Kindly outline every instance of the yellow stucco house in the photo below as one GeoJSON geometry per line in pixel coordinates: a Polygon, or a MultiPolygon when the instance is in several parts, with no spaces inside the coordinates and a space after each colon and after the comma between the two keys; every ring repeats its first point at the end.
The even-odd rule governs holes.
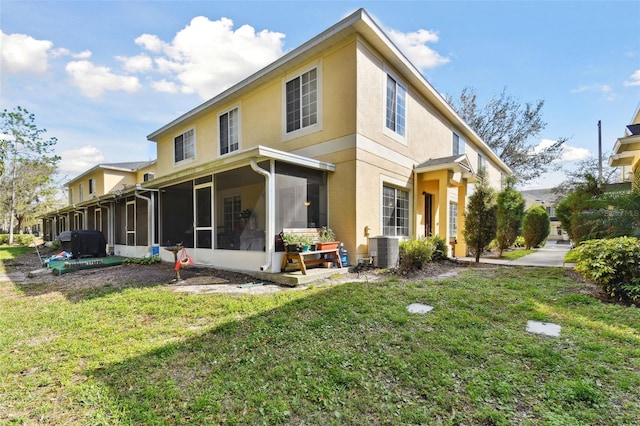
{"type": "Polygon", "coordinates": [[[634,177],[640,173],[640,105],[636,111],[630,123],[625,130],[625,135],[617,140],[613,149],[613,153],[608,160],[611,167],[620,167],[622,175],[622,181],[631,181],[636,184],[634,177]]]}
{"type": "MultiPolygon", "coordinates": [[[[197,264],[237,270],[279,272],[283,254],[276,248],[277,235],[285,228],[331,227],[349,252],[349,264],[369,255],[370,237],[382,236],[406,240],[432,234],[456,241],[455,255],[467,253],[463,237],[465,202],[482,167],[491,185],[498,190],[509,169],[459,116],[391,41],[365,10],[361,9],[244,80],[151,133],[147,138],[158,145],[153,180],[139,181],[98,199],[111,201],[115,232],[110,241],[117,254],[142,256],[151,252],[153,245],[168,245],[183,242],[197,264]]],[[[172,253],[160,249],[161,257],[171,260],[172,253]]]]}

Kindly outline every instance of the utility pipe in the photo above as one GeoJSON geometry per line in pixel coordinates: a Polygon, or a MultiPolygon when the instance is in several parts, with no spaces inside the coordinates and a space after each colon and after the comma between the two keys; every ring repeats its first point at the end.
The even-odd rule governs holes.
{"type": "Polygon", "coordinates": [[[260,267],[260,270],[270,272],[272,265],[272,259],[274,251],[275,232],[274,228],[275,210],[275,193],[274,182],[272,172],[265,170],[258,165],[256,160],[252,157],[250,165],[253,170],[265,177],[265,186],[266,192],[265,201],[266,205],[265,208],[266,212],[265,223],[265,236],[266,242],[265,247],[266,263],[260,267]]]}

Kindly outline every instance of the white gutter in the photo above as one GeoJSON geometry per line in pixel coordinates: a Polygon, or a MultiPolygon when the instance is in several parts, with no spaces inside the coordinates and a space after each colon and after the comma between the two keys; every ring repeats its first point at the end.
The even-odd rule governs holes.
{"type": "Polygon", "coordinates": [[[265,205],[266,215],[265,222],[266,230],[265,235],[266,241],[265,248],[266,264],[261,266],[260,265],[260,270],[270,272],[272,265],[272,258],[274,250],[275,242],[274,217],[275,219],[275,187],[272,172],[262,169],[257,163],[256,159],[252,158],[250,161],[250,165],[253,170],[265,177],[265,185],[266,195],[265,199],[266,207],[265,205]]]}

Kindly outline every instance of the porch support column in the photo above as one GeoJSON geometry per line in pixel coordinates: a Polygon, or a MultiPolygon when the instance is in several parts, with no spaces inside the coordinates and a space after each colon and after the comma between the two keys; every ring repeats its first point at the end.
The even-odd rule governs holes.
{"type": "Polygon", "coordinates": [[[437,235],[438,235],[448,241],[448,174],[446,171],[438,181],[438,210],[437,215],[438,219],[437,230],[438,230],[437,235]]]}
{"type": "Polygon", "coordinates": [[[466,179],[463,179],[463,184],[458,187],[458,214],[457,221],[458,225],[457,234],[456,238],[458,243],[456,247],[456,255],[460,257],[462,256],[466,256],[467,250],[467,245],[464,239],[463,235],[463,231],[465,227],[465,219],[466,203],[467,187],[468,183],[466,179]]]}

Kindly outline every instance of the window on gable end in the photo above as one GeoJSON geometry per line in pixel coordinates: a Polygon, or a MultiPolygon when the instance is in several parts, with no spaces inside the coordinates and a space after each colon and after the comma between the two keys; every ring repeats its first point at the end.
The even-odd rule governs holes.
{"type": "Polygon", "coordinates": [[[401,136],[405,136],[406,116],[406,89],[393,78],[387,74],[386,110],[386,127],[401,136]]]}

